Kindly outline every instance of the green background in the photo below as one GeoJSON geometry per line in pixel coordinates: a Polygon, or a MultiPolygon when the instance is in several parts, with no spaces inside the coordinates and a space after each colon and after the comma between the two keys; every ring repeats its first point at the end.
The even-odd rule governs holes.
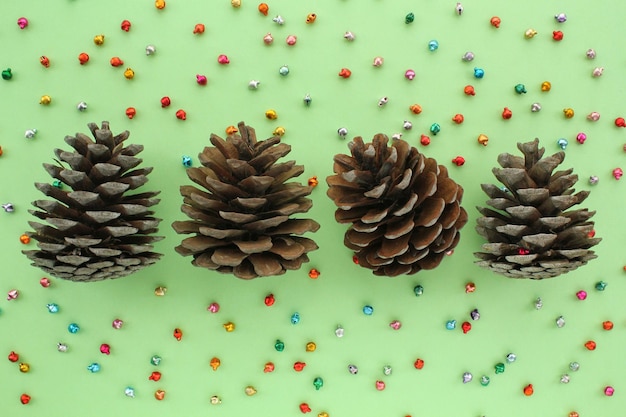
{"type": "Polygon", "coordinates": [[[167,8],[157,11],[152,1],[25,1],[0,3],[0,66],[13,68],[13,80],[0,82],[1,203],[13,202],[15,213],[0,213],[0,291],[20,290],[18,300],[0,300],[0,353],[18,352],[32,370],[23,374],[7,359],[0,360],[0,403],[6,416],[171,415],[300,416],[299,403],[308,402],[314,415],[360,416],[566,416],[575,409],[581,416],[617,416],[626,406],[624,275],[623,181],[614,181],[611,171],[625,162],[623,131],[612,122],[624,114],[624,35],[620,2],[466,1],[460,17],[451,1],[396,2],[367,0],[271,1],[267,18],[257,11],[258,3],[245,0],[238,10],[227,1],[167,1],[167,8]],[[173,251],[182,238],[169,225],[183,217],[178,186],[189,183],[180,159],[185,154],[196,160],[212,131],[218,134],[242,119],[255,128],[260,140],[282,125],[293,151],[286,157],[306,166],[301,181],[316,175],[321,183],[312,193],[314,205],[308,216],[322,224],[313,237],[320,247],[301,270],[248,282],[197,268],[173,251]],[[144,144],[144,166],[155,166],[145,189],[162,191],[156,211],[165,239],[155,246],[164,256],[157,265],[124,279],[83,285],[54,279],[50,289],[38,285],[43,273],[29,265],[19,238],[28,228],[30,202],[43,197],[32,184],[50,180],[40,164],[53,161],[55,147],[67,149],[63,136],[87,131],[86,123],[109,120],[113,131],[131,130],[129,142],[144,144]],[[375,133],[403,133],[403,138],[446,167],[465,191],[463,203],[471,218],[456,249],[436,270],[390,279],[376,277],[352,263],[350,251],[343,246],[344,225],[336,224],[324,179],[332,173],[332,155],[347,152],[346,142],[336,135],[340,126],[368,141],[375,133]],[[490,172],[500,152],[517,153],[516,143],[539,137],[548,154],[558,151],[557,139],[569,139],[564,167],[573,167],[580,178],[578,189],[593,189],[584,206],[596,211],[597,260],[563,277],[537,282],[507,279],[475,267],[473,254],[484,241],[473,231],[478,206],[486,201],[479,184],[496,181],[490,172]],[[466,321],[474,307],[482,314],[468,334],[445,329],[446,320],[466,321]],[[442,128],[429,147],[420,146],[419,138],[436,121],[442,128]],[[512,351],[519,358],[497,376],[493,367],[512,351]],[[558,382],[572,360],[581,364],[568,385],[558,382]],[[125,60],[125,67],[113,68],[108,62],[115,55],[125,60]],[[78,65],[77,55],[84,51],[92,57],[86,66],[78,65]],[[424,107],[421,115],[412,115],[407,108],[415,102],[424,107]],[[164,374],[158,384],[147,379],[154,369],[164,374]],[[94,375],[85,368],[96,360],[103,369],[94,375]],[[350,80],[336,75],[343,66],[353,71],[350,80]],[[494,14],[503,19],[499,30],[488,24],[494,14]],[[156,297],[152,292],[159,285],[167,287],[166,297],[156,297]],[[24,15],[31,24],[21,31],[15,22],[24,15]],[[205,311],[211,301],[222,307],[217,315],[205,311]],[[206,24],[204,35],[191,34],[196,23],[206,24]],[[521,389],[532,382],[535,395],[526,398],[521,389]],[[463,372],[472,372],[475,380],[465,385],[461,382],[463,372]],[[592,338],[599,347],[591,353],[582,345],[592,338]],[[208,364],[214,355],[222,359],[215,373],[208,364]],[[506,105],[514,112],[510,121],[499,116],[506,105]],[[481,132],[490,138],[486,148],[475,141],[481,132]],[[111,344],[111,356],[99,353],[100,343],[111,344]],[[308,363],[300,374],[292,369],[295,360],[308,363]],[[322,376],[325,386],[316,392],[311,381],[322,376]],[[153,399],[155,389],[167,391],[164,402],[153,399]],[[196,85],[195,74],[206,74],[208,85],[196,85]],[[468,161],[460,168],[450,162],[459,154],[468,161]],[[267,308],[262,301],[271,292],[277,304],[267,308]],[[427,46],[430,39],[438,39],[440,48],[432,53],[427,46]],[[24,139],[25,129],[39,129],[35,139],[24,139]],[[462,93],[468,83],[477,89],[474,98],[462,93]],[[33,396],[27,407],[18,402],[23,392],[33,396]],[[132,121],[123,114],[130,105],[138,110],[132,121]],[[462,112],[466,122],[456,126],[450,118],[462,112]],[[149,363],[155,353],[164,359],[157,369],[149,363]],[[585,118],[593,110],[602,115],[596,124],[585,118]],[[179,343],[171,335],[176,326],[185,332],[179,343]],[[268,31],[276,38],[270,47],[261,41],[268,31]],[[409,67],[418,74],[412,82],[402,76],[409,67]],[[583,146],[574,141],[578,131],[589,137],[583,146]],[[360,312],[365,303],[375,307],[372,317],[360,312]],[[473,63],[460,60],[467,50],[476,54],[473,63]],[[513,86],[524,83],[528,94],[516,95],[513,86]],[[114,318],[125,320],[121,331],[110,327],[114,318]],[[72,321],[82,326],[76,335],[66,331],[72,321]],[[38,63],[41,54],[51,58],[48,70],[38,63]],[[616,323],[612,332],[601,329],[604,319],[616,323]],[[474,79],[473,67],[485,69],[484,79],[474,79]],[[565,32],[562,42],[552,40],[553,29],[565,32]],[[58,314],[48,314],[46,303],[60,305],[58,314]],[[404,324],[398,332],[387,325],[396,318],[404,324]],[[277,338],[287,345],[283,353],[273,350],[277,338]],[[262,373],[266,361],[276,364],[274,373],[262,373]],[[135,388],[136,399],[123,396],[127,385],[135,388]],[[133,23],[128,34],[119,28],[125,18],[133,23]],[[566,106],[576,110],[572,120],[562,117],[566,106]],[[371,66],[375,55],[386,59],[381,68],[371,66]],[[49,107],[38,104],[43,94],[53,97],[49,107]],[[603,293],[593,288],[600,279],[609,284],[603,293]],[[589,47],[598,51],[594,62],[584,56],[589,47]],[[492,377],[487,388],[477,382],[482,374],[492,377]],[[594,67],[606,68],[601,78],[590,76],[594,67]],[[412,367],[416,357],[426,361],[422,371],[412,367]],[[285,37],[297,34],[296,46],[286,46],[285,37]],[[553,83],[550,93],[539,90],[543,80],[553,83]],[[173,104],[162,110],[160,98],[168,95],[173,104]],[[176,120],[176,109],[187,111],[187,121],[176,120]],[[265,119],[267,109],[277,110],[278,120],[265,119]],[[476,282],[476,292],[465,294],[465,283],[476,282]],[[318,280],[308,278],[310,267],[322,272],[318,280]],[[57,342],[68,343],[69,352],[57,353],[57,342]],[[218,65],[218,54],[229,56],[230,65],[218,65]],[[346,329],[341,340],[333,332],[339,323],[346,329]],[[137,75],[129,81],[122,74],[130,66],[137,75]],[[259,90],[247,89],[251,79],[261,80],[259,90]],[[383,379],[388,387],[379,393],[373,383],[383,379]],[[602,394],[608,384],[616,388],[613,398],[602,394]],[[417,283],[426,288],[420,298],[412,293],[417,283]],[[106,36],[102,47],[92,43],[98,33],[106,36]],[[529,27],[539,32],[532,40],[523,37],[529,27]],[[259,391],[254,397],[243,394],[249,384],[259,391]],[[221,325],[234,322],[237,330],[228,334],[221,325]],[[317,13],[315,24],[304,24],[308,13],[317,13]],[[557,329],[554,319],[563,315],[567,325],[557,329]],[[308,341],[317,343],[316,352],[304,352],[308,341]],[[278,13],[286,20],[282,27],[271,21],[278,13]],[[309,92],[314,102],[307,108],[301,99],[309,92]],[[347,30],[357,35],[353,43],[342,38],[347,30]],[[154,56],[144,54],[148,43],[157,47],[154,56]],[[284,78],[277,71],[285,63],[291,72],[284,78]],[[580,289],[590,293],[584,302],[575,297],[580,289]],[[567,13],[566,23],[557,23],[553,15],[567,13]],[[303,319],[292,326],[290,316],[297,311],[303,319]],[[407,12],[415,13],[415,23],[404,24],[407,12]],[[222,405],[210,405],[211,395],[221,396],[222,405]],[[542,103],[541,112],[530,112],[532,102],[542,103]],[[536,297],[544,299],[541,311],[533,308],[536,297]],[[411,131],[401,129],[404,119],[414,123],[411,131]],[[587,184],[591,174],[600,177],[597,186],[587,184]],[[359,367],[357,376],[347,372],[349,363],[359,367]],[[385,95],[390,102],[381,109],[376,103],[385,95]],[[383,365],[393,366],[392,375],[383,376],[383,365]],[[75,108],[82,100],[89,106],[83,113],[75,108]]]}

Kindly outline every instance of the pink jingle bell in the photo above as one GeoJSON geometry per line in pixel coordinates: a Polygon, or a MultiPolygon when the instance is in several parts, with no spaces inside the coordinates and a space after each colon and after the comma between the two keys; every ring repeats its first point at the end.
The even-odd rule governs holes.
{"type": "Polygon", "coordinates": [[[392,329],[397,330],[399,330],[401,327],[401,322],[397,320],[393,320],[389,325],[392,329]]]}
{"type": "Polygon", "coordinates": [[[196,80],[198,84],[202,85],[206,85],[208,80],[206,76],[198,74],[196,76],[196,80]]]}
{"type": "Polygon", "coordinates": [[[586,141],[587,137],[585,133],[581,132],[577,134],[576,139],[578,143],[582,144],[586,141]]]}
{"type": "Polygon", "coordinates": [[[296,44],[297,40],[297,36],[293,35],[289,35],[286,39],[286,41],[287,45],[292,46],[296,44]]]}
{"type": "Polygon", "coordinates": [[[382,57],[378,56],[374,58],[372,65],[375,67],[379,67],[383,65],[384,61],[384,60],[382,57]]]}
{"type": "Polygon", "coordinates": [[[271,33],[267,33],[263,38],[263,42],[267,45],[271,45],[273,42],[273,35],[272,37],[271,33]]]}
{"type": "Polygon", "coordinates": [[[218,63],[224,65],[228,64],[230,63],[229,59],[226,55],[222,54],[220,54],[217,59],[218,63]]]}
{"type": "Polygon", "coordinates": [[[619,180],[623,175],[623,170],[620,168],[615,168],[612,173],[614,178],[617,180],[619,180]]]}
{"type": "Polygon", "coordinates": [[[415,71],[411,69],[407,69],[409,70],[406,70],[404,75],[406,79],[411,80],[413,80],[415,77],[415,71]]]}
{"type": "Polygon", "coordinates": [[[598,122],[596,121],[600,120],[600,113],[597,112],[597,111],[593,111],[587,115],[587,120],[589,120],[593,122],[598,122]]]}
{"type": "Polygon", "coordinates": [[[381,391],[385,389],[385,383],[383,381],[379,380],[378,379],[375,383],[375,386],[378,391],[381,391]]]}
{"type": "Polygon", "coordinates": [[[20,29],[25,29],[28,25],[29,24],[28,19],[24,17],[20,17],[17,21],[17,23],[20,29]]]}
{"type": "Polygon", "coordinates": [[[599,120],[600,119],[600,115],[599,113],[594,111],[595,112],[591,112],[588,116],[587,114],[587,119],[594,122],[599,120]]]}

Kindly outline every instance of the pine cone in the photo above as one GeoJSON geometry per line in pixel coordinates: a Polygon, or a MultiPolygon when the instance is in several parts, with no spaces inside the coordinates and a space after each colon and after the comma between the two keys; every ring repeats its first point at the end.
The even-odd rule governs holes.
{"type": "Polygon", "coordinates": [[[198,189],[193,186],[181,186],[180,191],[185,200],[181,210],[193,220],[175,221],[172,225],[177,233],[194,235],[183,240],[175,251],[184,256],[193,255],[193,265],[232,274],[243,279],[284,274],[288,270],[300,269],[302,263],[310,261],[306,253],[319,248],[313,240],[296,235],[317,231],[320,225],[312,219],[293,219],[292,214],[309,212],[313,201],[304,197],[312,193],[312,187],[288,180],[303,174],[304,167],[293,162],[275,163],[291,151],[291,146],[280,142],[280,137],[276,136],[257,142],[254,129],[240,122],[238,126],[239,132],[224,139],[214,134],[209,137],[214,147],[206,147],[199,156],[202,167],[187,169],[188,178],[209,192],[198,189]]]}
{"type": "Polygon", "coordinates": [[[30,210],[31,214],[49,224],[29,222],[34,231],[28,234],[37,242],[39,250],[22,251],[36,266],[53,276],[74,281],[87,282],[126,276],[156,262],[163,255],[152,252],[153,242],[163,239],[159,236],[150,236],[156,232],[160,219],[155,218],[149,208],[157,204],[160,199],[152,198],[160,192],[146,192],[128,195],[127,192],[138,188],[146,183],[152,168],[133,169],[143,161],[135,156],[144,149],[141,145],[124,146],[123,142],[130,136],[127,130],[114,137],[107,122],[103,122],[100,128],[94,123],[87,124],[96,141],[81,133],[65,137],[65,142],[73,148],[71,152],[55,149],[58,165],[42,164],[53,178],[70,187],[72,191],[66,191],[47,183],[35,183],[36,188],[55,200],[38,200],[31,203],[39,210],[30,210]],[[67,162],[69,169],[62,164],[67,162]]]}
{"type": "Polygon", "coordinates": [[[467,213],[460,205],[463,193],[463,188],[449,178],[447,169],[431,158],[426,158],[404,140],[394,139],[389,148],[388,137],[378,133],[371,143],[364,144],[361,137],[356,137],[348,144],[352,157],[342,154],[334,155],[334,175],[327,177],[328,195],[338,207],[335,213],[336,220],[341,223],[352,223],[345,235],[344,242],[347,247],[355,251],[359,265],[373,270],[374,275],[395,276],[402,274],[413,274],[423,269],[432,269],[439,265],[445,254],[456,246],[460,237],[459,230],[467,223],[467,213]]]}
{"type": "Polygon", "coordinates": [[[542,159],[545,149],[538,147],[539,142],[537,138],[530,143],[518,143],[518,149],[524,154],[524,158],[505,153],[499,155],[498,162],[502,168],[493,168],[494,176],[505,186],[505,190],[490,184],[482,184],[482,189],[490,198],[486,203],[494,209],[478,207],[479,212],[484,216],[477,219],[476,231],[490,242],[482,246],[483,251],[474,255],[482,260],[475,262],[480,266],[509,277],[539,279],[554,277],[573,270],[597,257],[589,248],[599,243],[601,239],[591,237],[595,222],[589,220],[595,213],[585,209],[567,210],[588,198],[589,191],[576,192],[572,187],[578,180],[572,169],[553,172],[564,160],[565,152],[560,152],[542,159]]]}

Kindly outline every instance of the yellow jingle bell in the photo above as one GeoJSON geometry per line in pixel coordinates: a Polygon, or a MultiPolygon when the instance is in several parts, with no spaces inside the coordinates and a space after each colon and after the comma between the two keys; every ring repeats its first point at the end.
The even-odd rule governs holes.
{"type": "Polygon", "coordinates": [[[530,39],[537,35],[537,31],[533,29],[529,29],[527,31],[526,29],[524,36],[526,37],[524,38],[530,39]]]}
{"type": "Polygon", "coordinates": [[[133,68],[127,68],[124,72],[124,77],[128,79],[130,79],[134,78],[135,73],[134,72],[132,69],[133,68]]]}

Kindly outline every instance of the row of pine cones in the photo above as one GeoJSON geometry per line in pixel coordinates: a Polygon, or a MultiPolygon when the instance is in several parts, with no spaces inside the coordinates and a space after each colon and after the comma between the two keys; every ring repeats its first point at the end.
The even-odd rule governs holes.
{"type": "MultiPolygon", "coordinates": [[[[304,172],[304,167],[292,161],[280,162],[292,149],[276,136],[257,142],[254,129],[240,122],[238,132],[222,138],[212,133],[209,145],[198,155],[202,166],[187,168],[188,177],[197,185],[182,185],[183,211],[190,219],[172,223],[177,233],[190,235],[175,248],[180,255],[193,257],[193,265],[247,279],[282,274],[309,261],[308,253],[318,248],[313,240],[301,235],[319,230],[317,221],[300,217],[311,208],[311,187],[292,180],[304,172]]],[[[44,223],[32,222],[30,236],[37,241],[38,250],[23,251],[33,264],[54,277],[84,282],[123,277],[158,261],[162,254],[153,252],[153,243],[163,238],[155,235],[160,221],[150,208],[158,203],[157,192],[135,191],[146,183],[152,168],[140,168],[142,145],[125,145],[129,131],[114,136],[107,121],[100,125],[88,124],[93,138],[81,133],[64,138],[73,151],[55,150],[57,164],[44,164],[45,169],[62,187],[36,182],[36,187],[50,199],[34,201],[31,213],[44,223]]],[[[327,177],[328,195],[336,205],[335,220],[349,224],[343,243],[355,253],[355,262],[381,276],[398,276],[435,268],[458,244],[461,229],[468,221],[467,212],[461,205],[464,189],[450,178],[446,168],[400,139],[390,140],[380,133],[367,144],[358,136],[348,143],[351,155],[338,154],[334,158],[334,175],[327,177]]],[[[554,172],[564,159],[563,151],[545,158],[537,140],[517,145],[524,157],[501,153],[493,173],[503,186],[483,184],[482,188],[489,197],[486,208],[481,206],[476,231],[488,241],[476,255],[478,265],[509,277],[541,279],[572,271],[597,256],[589,249],[601,241],[592,237],[594,211],[570,209],[586,199],[588,192],[571,189],[578,179],[571,169],[554,172]]]]}

